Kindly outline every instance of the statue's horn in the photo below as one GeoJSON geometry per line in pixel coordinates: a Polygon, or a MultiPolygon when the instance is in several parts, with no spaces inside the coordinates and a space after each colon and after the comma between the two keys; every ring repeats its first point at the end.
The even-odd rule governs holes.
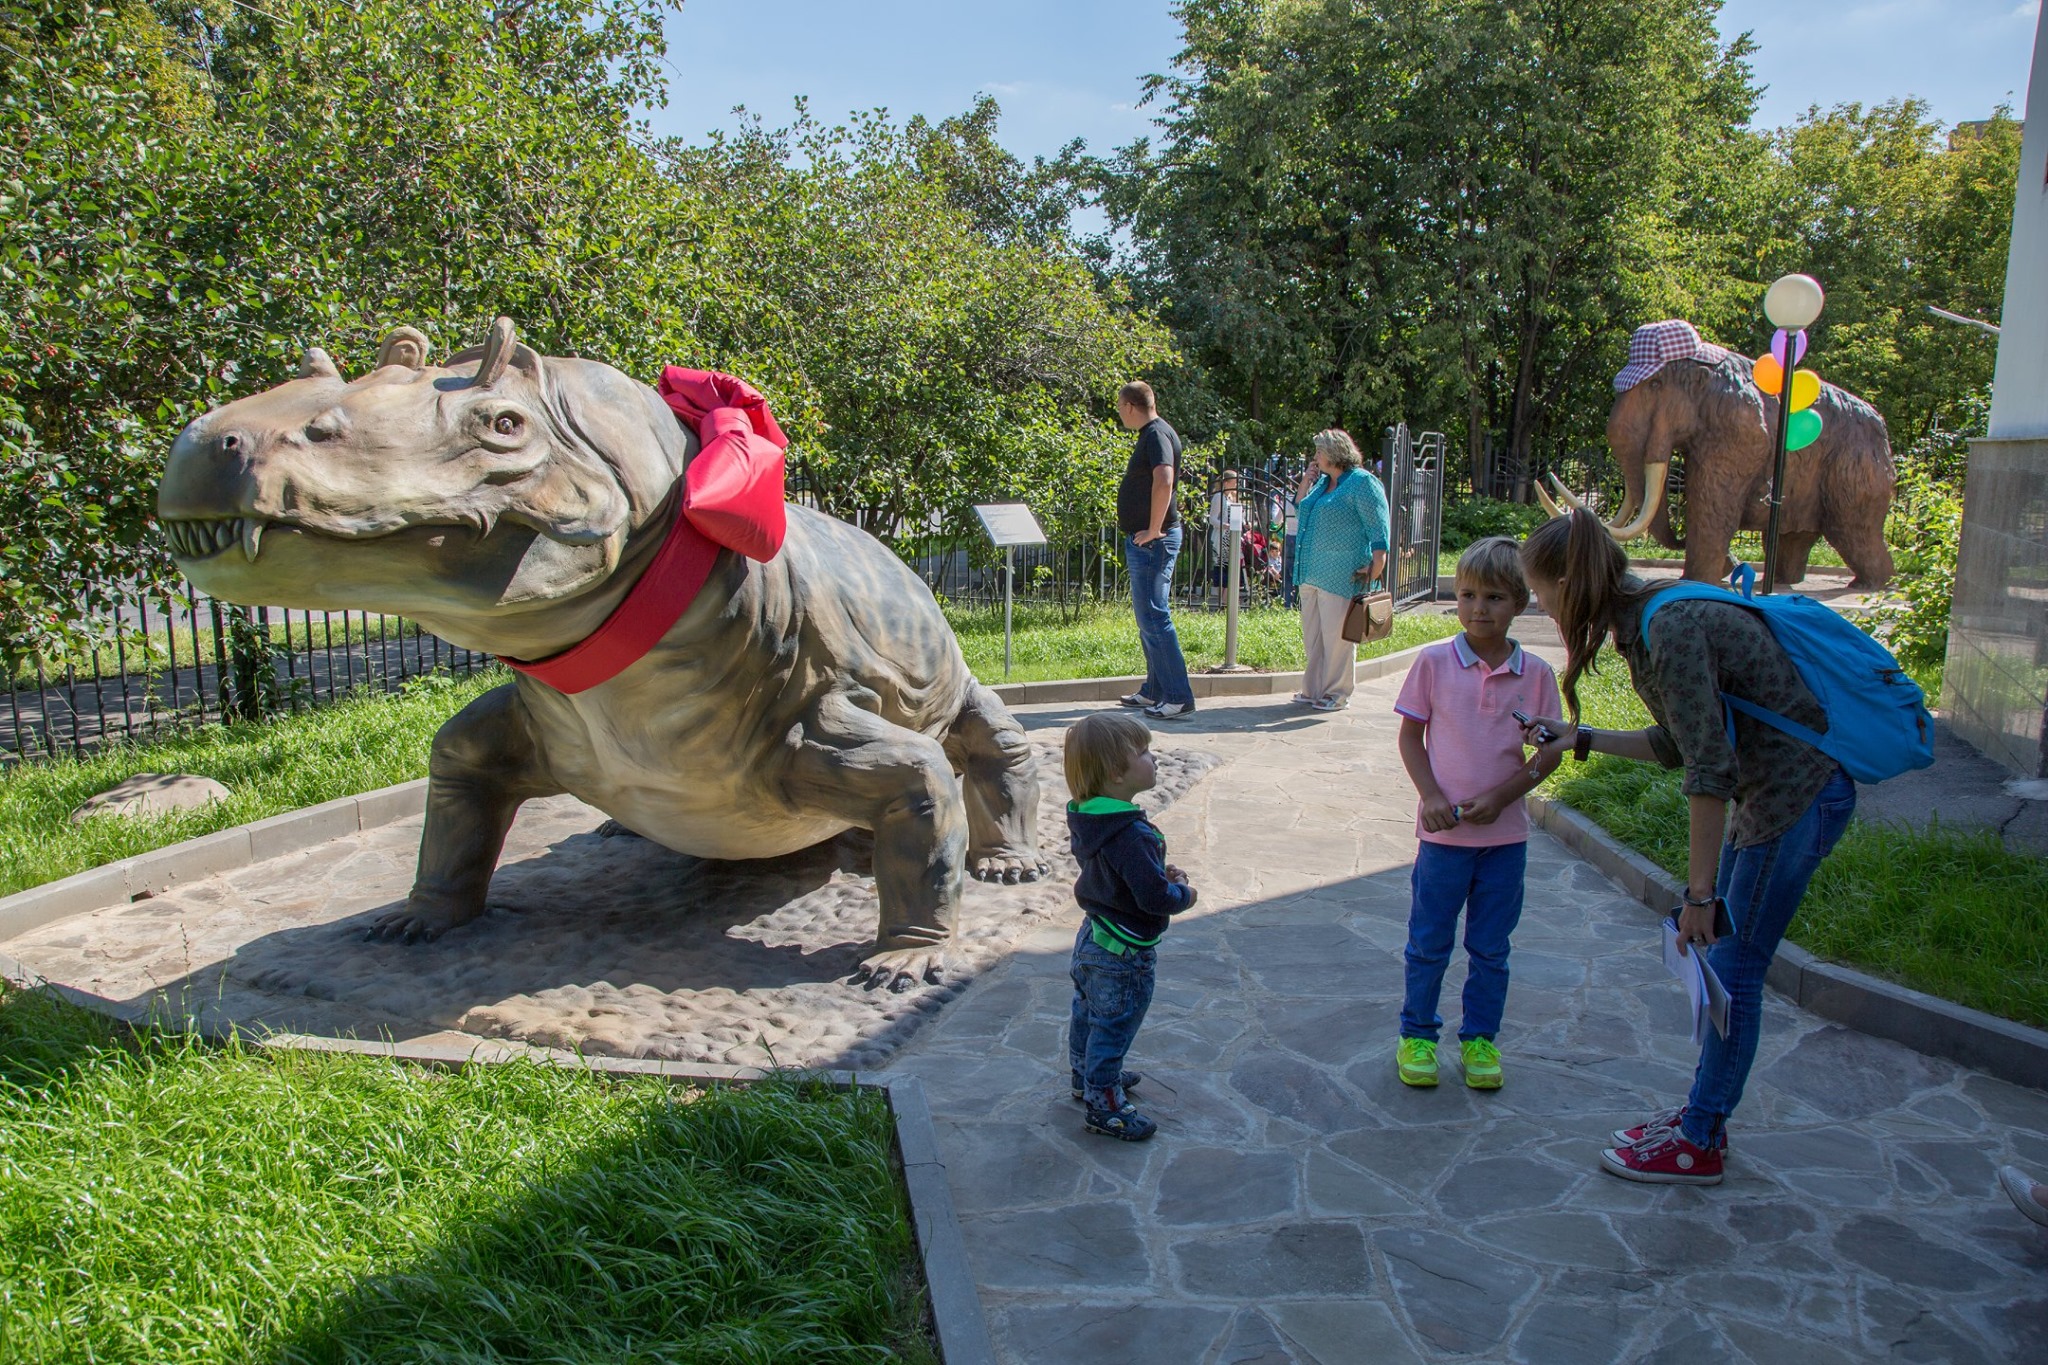
{"type": "Polygon", "coordinates": [[[473,384],[484,389],[492,388],[503,376],[511,360],[517,341],[515,325],[509,317],[499,316],[493,322],[483,347],[483,353],[473,384]]]}
{"type": "Polygon", "coordinates": [[[1645,487],[1643,508],[1639,515],[1625,525],[1617,523],[1607,524],[1608,531],[1619,543],[1632,540],[1644,534],[1662,504],[1668,473],[1668,462],[1646,464],[1644,470],[1645,487]]]}
{"type": "Polygon", "coordinates": [[[416,371],[424,367],[428,351],[427,337],[420,331],[410,326],[401,326],[392,330],[382,341],[375,362],[375,368],[382,368],[388,365],[400,365],[416,371]]]}

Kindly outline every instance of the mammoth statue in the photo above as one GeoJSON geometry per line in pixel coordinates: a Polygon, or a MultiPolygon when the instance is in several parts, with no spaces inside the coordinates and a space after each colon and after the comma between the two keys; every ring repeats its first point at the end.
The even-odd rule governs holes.
{"type": "MultiPolygon", "coordinates": [[[[1764,531],[1768,524],[1778,400],[1755,387],[1750,360],[1701,340],[1689,322],[1670,320],[1640,327],[1631,338],[1628,365],[1617,377],[1606,435],[1625,476],[1624,510],[1609,527],[1619,541],[1650,534],[1669,548],[1685,550],[1684,577],[1712,582],[1727,573],[1729,544],[1737,530],[1764,531]],[[1674,535],[1664,493],[1673,454],[1685,457],[1685,536],[1674,535]]],[[[1802,581],[1813,543],[1825,537],[1855,573],[1853,587],[1868,590],[1884,586],[1894,566],[1882,531],[1895,489],[1896,471],[1883,419],[1869,403],[1825,382],[1813,409],[1823,418],[1822,434],[1811,446],[1789,453],[1776,576],[1781,585],[1802,581]]],[[[1575,507],[1580,502],[1552,477],[1559,499],[1575,507]]],[[[1553,516],[1562,510],[1540,487],[1539,496],[1553,516]]]]}
{"type": "Polygon", "coordinates": [[[1044,875],[1035,837],[1038,791],[1031,745],[996,696],[974,679],[933,596],[898,558],[863,531],[782,500],[782,438],[759,395],[731,377],[669,368],[658,392],[599,362],[537,355],[499,318],[485,345],[431,366],[422,334],[402,327],[387,337],[372,370],[351,382],[316,348],[295,380],[204,414],[177,437],[159,492],[158,517],[181,569],[200,589],[231,602],[401,613],[453,643],[499,656],[519,671],[448,721],[434,739],[418,876],[405,904],[375,922],[372,937],[427,940],[480,915],[503,840],[522,801],[567,791],[670,849],[710,859],[782,856],[856,827],[873,830],[881,925],[862,979],[897,989],[937,975],[967,873],[1010,882],[1044,875]]]}

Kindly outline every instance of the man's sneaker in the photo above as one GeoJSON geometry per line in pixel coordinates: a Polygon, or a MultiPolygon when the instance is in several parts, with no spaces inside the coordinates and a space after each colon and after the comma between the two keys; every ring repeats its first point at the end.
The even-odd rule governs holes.
{"type": "Polygon", "coordinates": [[[1349,703],[1347,699],[1328,697],[1314,699],[1310,704],[1316,710],[1326,712],[1334,712],[1343,710],[1348,708],[1349,703]]]}
{"type": "MultiPolygon", "coordinates": [[[[1653,1133],[1679,1130],[1687,1107],[1681,1105],[1655,1114],[1642,1123],[1630,1128],[1614,1131],[1612,1135],[1618,1146],[1625,1147],[1634,1145],[1653,1133]]],[[[1725,1154],[1729,1148],[1725,1132],[1717,1142],[1709,1143],[1711,1147],[1725,1154]]]]}
{"type": "Polygon", "coordinates": [[[1403,1084],[1419,1087],[1432,1087],[1438,1084],[1437,1044],[1433,1040],[1403,1036],[1397,1046],[1397,1069],[1403,1084]]]}
{"type": "Polygon", "coordinates": [[[1491,1040],[1481,1037],[1461,1041],[1461,1060],[1466,1084],[1469,1088],[1490,1090],[1501,1088],[1503,1077],[1499,1050],[1491,1040]]]}
{"type": "Polygon", "coordinates": [[[1193,703],[1179,703],[1162,702],[1145,707],[1144,715],[1156,720],[1171,720],[1183,718],[1193,713],[1195,709],[1193,703]]]}
{"type": "Polygon", "coordinates": [[[1297,692],[1291,695],[1290,701],[1294,704],[1313,705],[1318,699],[1304,692],[1297,692]]]}
{"type": "Polygon", "coordinates": [[[1696,1147],[1675,1128],[1653,1132],[1635,1144],[1602,1151],[1601,1162],[1604,1169],[1622,1178],[1645,1183],[1707,1185],[1719,1184],[1723,1177],[1723,1157],[1719,1151],[1696,1147]]]}
{"type": "Polygon", "coordinates": [[[1151,698],[1146,697],[1141,693],[1135,692],[1118,698],[1119,704],[1126,707],[1148,710],[1160,703],[1151,698]]]}
{"type": "MultiPolygon", "coordinates": [[[[1120,1071],[1117,1084],[1120,1089],[1126,1091],[1136,1088],[1142,1081],[1142,1074],[1129,1070],[1120,1071]]],[[[1071,1090],[1072,1098],[1077,1101],[1085,1101],[1086,1095],[1084,1083],[1079,1072],[1071,1072],[1071,1090]]]]}
{"type": "Polygon", "coordinates": [[[1103,1092],[1095,1092],[1087,1097],[1084,1126],[1088,1132],[1128,1141],[1144,1141],[1156,1133],[1156,1124],[1138,1111],[1121,1088],[1103,1092]]]}

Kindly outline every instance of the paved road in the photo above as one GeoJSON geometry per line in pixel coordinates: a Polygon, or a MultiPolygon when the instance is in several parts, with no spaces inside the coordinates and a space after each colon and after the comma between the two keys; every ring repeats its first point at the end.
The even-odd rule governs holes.
{"type": "MultiPolygon", "coordinates": [[[[1680,1032],[1681,997],[1656,960],[1648,912],[1552,840],[1536,835],[1503,1042],[1509,1082],[1499,1093],[1406,1090],[1393,1076],[1413,803],[1394,748],[1393,679],[1362,687],[1352,712],[1312,719],[1267,698],[1208,705],[1167,743],[1211,748],[1230,760],[1162,817],[1173,855],[1203,890],[1202,908],[1167,936],[1155,1004],[1132,1056],[1160,1136],[1139,1146],[1086,1135],[1065,1089],[1064,1036],[1072,923],[1045,930],[933,1022],[891,1064],[928,1083],[975,1274],[1005,1361],[1225,1365],[1473,1360],[1838,1365],[1876,1360],[1959,1362],[2048,1360],[2048,1234],[2021,1220],[1994,1186],[1994,1165],[2012,1159],[2048,1171],[2048,1098],[1831,1025],[1771,998],[1758,1066],[1735,1126],[1729,1178],[1716,1189],[1648,1187],[1615,1180],[1594,1168],[1602,1135],[1682,1096],[1695,1054],[1680,1032]]],[[[1059,729],[1081,708],[1020,707],[1034,732],[1059,729]]]]}

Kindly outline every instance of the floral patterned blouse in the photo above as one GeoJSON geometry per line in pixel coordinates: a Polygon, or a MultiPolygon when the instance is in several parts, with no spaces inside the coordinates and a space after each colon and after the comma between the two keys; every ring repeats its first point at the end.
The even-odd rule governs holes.
{"type": "Polygon", "coordinates": [[[1659,608],[1652,618],[1648,647],[1642,641],[1640,600],[1623,608],[1612,624],[1616,646],[1629,667],[1635,690],[1657,723],[1649,731],[1650,744],[1665,768],[1685,768],[1684,793],[1736,801],[1728,831],[1728,840],[1739,848],[1764,843],[1785,833],[1806,811],[1838,767],[1834,759],[1767,723],[1738,713],[1734,716],[1733,741],[1719,692],[1728,692],[1820,732],[1828,730],[1827,716],[1782,648],[1756,613],[1732,603],[1690,600],[1659,608]]]}

